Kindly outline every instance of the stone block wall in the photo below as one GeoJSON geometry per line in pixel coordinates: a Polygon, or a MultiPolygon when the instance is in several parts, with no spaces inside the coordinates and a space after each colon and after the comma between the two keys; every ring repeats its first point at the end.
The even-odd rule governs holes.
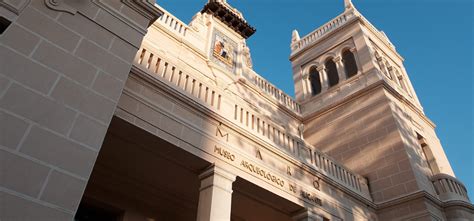
{"type": "Polygon", "coordinates": [[[138,0],[108,1],[60,1],[57,5],[51,0],[18,1],[2,1],[0,5],[0,16],[9,21],[0,37],[0,130],[0,199],[0,220],[71,220],[78,206],[127,77],[134,57],[149,24],[160,15],[160,11],[153,7],[153,1],[138,0]]]}
{"type": "Polygon", "coordinates": [[[383,202],[417,190],[418,188],[413,169],[410,164],[409,158],[397,124],[385,91],[379,88],[341,104],[314,117],[306,122],[305,139],[317,148],[330,155],[347,167],[368,178],[370,191],[375,202],[383,202]]]}

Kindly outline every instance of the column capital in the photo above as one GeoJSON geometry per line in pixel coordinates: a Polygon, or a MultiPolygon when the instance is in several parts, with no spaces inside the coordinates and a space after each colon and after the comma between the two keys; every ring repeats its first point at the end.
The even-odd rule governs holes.
{"type": "Polygon", "coordinates": [[[236,179],[236,175],[218,166],[214,165],[213,165],[203,171],[198,177],[199,178],[201,182],[201,186],[200,188],[201,190],[214,186],[221,188],[221,189],[229,192],[232,193],[232,184],[236,179]]]}
{"type": "Polygon", "coordinates": [[[303,209],[292,216],[292,220],[297,221],[323,221],[323,217],[314,213],[315,212],[310,211],[306,209],[303,209]]]}
{"type": "Polygon", "coordinates": [[[308,73],[304,73],[302,76],[303,81],[304,80],[307,80],[309,78],[309,74],[308,73]]]}
{"type": "Polygon", "coordinates": [[[354,47],[355,48],[350,48],[349,51],[354,53],[355,51],[356,53],[356,48],[354,47]]]}
{"type": "Polygon", "coordinates": [[[324,71],[325,67],[322,65],[319,66],[315,69],[319,72],[324,71]]]}
{"type": "Polygon", "coordinates": [[[334,56],[333,61],[336,63],[338,63],[342,61],[342,58],[339,56],[335,57],[334,56]]]}
{"type": "Polygon", "coordinates": [[[229,180],[233,182],[234,181],[236,180],[236,175],[224,169],[223,168],[213,164],[214,165],[212,165],[206,169],[198,176],[200,180],[202,180],[210,176],[214,175],[218,175],[229,180]]]}

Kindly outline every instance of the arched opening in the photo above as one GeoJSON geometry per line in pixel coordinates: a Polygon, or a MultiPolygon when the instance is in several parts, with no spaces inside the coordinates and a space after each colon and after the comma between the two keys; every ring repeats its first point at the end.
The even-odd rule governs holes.
{"type": "Polygon", "coordinates": [[[314,66],[310,68],[309,73],[309,79],[311,84],[312,94],[312,95],[316,95],[320,93],[322,89],[321,84],[320,74],[315,66],[314,66]]]}
{"type": "Polygon", "coordinates": [[[329,84],[329,88],[330,87],[337,85],[339,82],[339,78],[337,70],[337,67],[335,63],[332,59],[328,59],[325,63],[325,66],[328,79],[329,84]]]}
{"type": "Polygon", "coordinates": [[[349,78],[356,75],[358,73],[358,69],[355,58],[354,54],[349,50],[345,50],[342,55],[343,62],[347,78],[349,78]]]}

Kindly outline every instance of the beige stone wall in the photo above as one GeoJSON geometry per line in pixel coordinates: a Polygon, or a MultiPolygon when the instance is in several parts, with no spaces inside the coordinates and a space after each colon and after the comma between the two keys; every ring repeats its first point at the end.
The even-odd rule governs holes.
{"type": "Polygon", "coordinates": [[[368,178],[371,193],[375,202],[382,202],[416,190],[417,186],[415,179],[401,135],[387,97],[383,89],[378,89],[342,104],[311,119],[306,124],[305,139],[317,148],[328,154],[346,166],[368,178]]]}
{"type": "Polygon", "coordinates": [[[0,220],[71,220],[81,199],[85,187],[130,68],[135,54],[145,33],[149,22],[157,17],[159,13],[150,2],[142,1],[60,1],[57,6],[49,1],[3,1],[0,7],[2,12],[12,23],[0,37],[0,130],[2,135],[0,141],[0,220]]]}

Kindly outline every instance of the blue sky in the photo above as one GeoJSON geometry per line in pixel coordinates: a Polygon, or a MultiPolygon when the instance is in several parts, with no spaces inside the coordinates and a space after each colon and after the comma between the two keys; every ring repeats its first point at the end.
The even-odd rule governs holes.
{"type": "MultiPolygon", "coordinates": [[[[437,133],[457,177],[462,180],[468,189],[471,200],[474,200],[474,150],[473,73],[473,0],[352,0],[356,7],[372,24],[387,34],[401,56],[405,58],[405,67],[427,115],[437,126],[437,133]]],[[[343,11],[343,0],[228,0],[229,3],[240,10],[246,19],[258,31],[246,42],[250,46],[255,71],[289,94],[294,95],[291,66],[288,60],[290,52],[289,46],[293,29],[297,29],[302,37],[333,18],[343,11]]],[[[157,0],[159,4],[186,23],[190,21],[193,15],[200,10],[207,0],[157,0]]]]}

